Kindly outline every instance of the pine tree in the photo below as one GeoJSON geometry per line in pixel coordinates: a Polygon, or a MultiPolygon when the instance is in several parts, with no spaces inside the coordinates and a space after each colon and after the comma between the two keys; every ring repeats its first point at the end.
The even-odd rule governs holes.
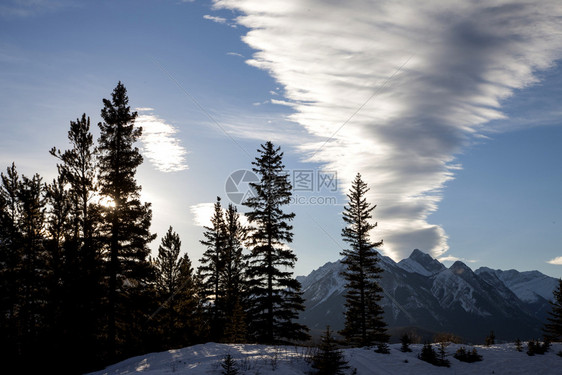
{"type": "Polygon", "coordinates": [[[316,354],[312,360],[312,367],[317,370],[316,375],[343,375],[345,370],[349,368],[342,352],[338,350],[334,339],[331,333],[329,325],[321,338],[321,343],[316,354]]]}
{"type": "Polygon", "coordinates": [[[559,283],[557,288],[553,292],[553,296],[554,300],[550,302],[551,306],[551,310],[548,317],[543,329],[544,333],[545,340],[552,342],[557,341],[562,341],[562,279],[559,279],[559,283]]]}
{"type": "Polygon", "coordinates": [[[378,254],[374,247],[382,246],[382,241],[371,243],[369,233],[377,225],[369,222],[372,217],[371,213],[376,207],[367,202],[365,195],[369,190],[366,183],[362,179],[358,173],[348,194],[349,203],[344,208],[343,218],[347,225],[342,231],[342,238],[350,245],[350,249],[346,249],[340,254],[344,256],[342,262],[346,267],[343,275],[346,280],[346,299],[345,326],[342,332],[349,344],[360,346],[367,346],[377,343],[388,343],[389,337],[386,333],[386,325],[383,319],[383,311],[379,303],[382,298],[382,289],[377,281],[381,276],[382,270],[378,265],[378,254]]]}
{"type": "Polygon", "coordinates": [[[21,180],[14,162],[11,166],[7,168],[6,174],[1,173],[0,196],[0,321],[0,336],[4,339],[0,340],[0,350],[9,358],[14,360],[19,359],[21,351],[18,316],[20,299],[20,288],[19,275],[22,259],[22,237],[19,226],[21,211],[21,205],[19,199],[21,180]]]}
{"type": "Polygon", "coordinates": [[[413,342],[412,341],[410,337],[407,333],[404,333],[401,337],[400,342],[401,340],[401,349],[399,349],[403,352],[411,352],[412,350],[409,345],[413,342]]]}
{"type": "MultiPolygon", "coordinates": [[[[46,288],[47,272],[46,264],[45,239],[43,235],[45,228],[45,193],[41,177],[36,173],[31,179],[23,175],[18,196],[21,207],[21,213],[19,226],[22,237],[22,253],[21,264],[18,275],[18,281],[21,287],[20,292],[19,317],[22,348],[25,360],[28,361],[32,358],[31,354],[41,355],[42,336],[50,325],[45,321],[48,297],[46,288]]],[[[27,362],[32,367],[34,363],[27,362]]]]}
{"type": "Polygon", "coordinates": [[[108,282],[107,343],[109,358],[117,355],[118,343],[128,341],[126,345],[134,350],[139,350],[136,345],[142,340],[138,337],[144,333],[146,317],[141,309],[149,291],[148,285],[153,274],[151,265],[147,258],[150,252],[147,244],[156,237],[150,231],[152,215],[149,203],[140,203],[140,188],[135,179],[136,169],[144,161],[138,149],[134,144],[142,134],[142,128],[134,125],[137,113],[130,110],[126,88],[120,81],[113,91],[111,100],[105,99],[101,115],[104,121],[98,124],[101,132],[99,140],[99,183],[101,196],[107,197],[112,204],[101,208],[102,218],[101,232],[105,242],[104,256],[106,264],[108,282]]]}
{"type": "Polygon", "coordinates": [[[223,369],[222,375],[238,375],[239,373],[235,361],[229,353],[224,357],[221,366],[223,369]]]}
{"type": "Polygon", "coordinates": [[[159,313],[163,317],[161,320],[163,325],[165,341],[169,345],[171,341],[171,336],[175,329],[175,325],[176,295],[182,286],[180,283],[181,261],[179,257],[181,246],[181,242],[178,234],[174,232],[172,227],[170,226],[166,234],[162,239],[158,251],[158,256],[155,260],[156,282],[156,289],[159,301],[164,310],[159,313]]]}
{"type": "Polygon", "coordinates": [[[97,194],[96,177],[96,156],[97,152],[90,129],[90,119],[84,113],[81,118],[71,122],[67,137],[72,148],[62,151],[54,147],[49,152],[61,162],[57,166],[59,173],[58,180],[65,185],[65,196],[53,197],[51,207],[58,212],[57,204],[62,204],[60,199],[65,199],[69,211],[67,221],[64,225],[66,234],[62,245],[61,266],[64,270],[61,282],[63,290],[60,301],[64,305],[61,332],[68,332],[67,347],[63,350],[70,353],[70,357],[80,364],[81,370],[94,369],[100,359],[90,353],[98,353],[101,343],[98,339],[101,333],[100,317],[104,314],[99,310],[103,296],[101,252],[100,245],[96,239],[95,232],[99,224],[99,208],[94,201],[97,194]],[[80,348],[76,347],[75,342],[81,342],[80,348]]]}
{"type": "Polygon", "coordinates": [[[223,212],[220,197],[217,197],[217,201],[214,205],[214,213],[211,219],[211,226],[205,226],[204,240],[199,241],[208,248],[207,249],[200,260],[200,266],[198,270],[202,285],[202,297],[206,306],[210,324],[210,339],[214,341],[218,341],[222,339],[224,334],[224,322],[225,318],[224,303],[224,295],[225,291],[222,287],[222,282],[224,270],[224,255],[226,243],[226,236],[223,212]]]}
{"type": "Polygon", "coordinates": [[[257,195],[249,198],[244,204],[251,210],[246,215],[252,228],[248,238],[251,248],[249,259],[250,296],[252,303],[248,311],[250,334],[257,342],[272,343],[283,339],[294,340],[306,340],[308,328],[295,322],[299,312],[304,310],[301,285],[293,276],[291,270],[295,265],[297,257],[287,245],[293,241],[292,226],[288,223],[294,219],[295,213],[285,213],[282,207],[290,203],[292,188],[282,161],[283,153],[269,141],[258,150],[259,155],[253,163],[253,170],[260,178],[259,183],[250,183],[257,195]]]}
{"type": "Polygon", "coordinates": [[[187,253],[180,257],[181,241],[178,234],[174,232],[172,226],[162,239],[158,251],[158,256],[154,261],[156,273],[156,288],[160,308],[156,313],[161,318],[157,320],[162,325],[164,345],[169,349],[178,345],[186,345],[193,341],[193,330],[191,326],[194,310],[194,286],[191,263],[187,253]]]}
{"type": "Polygon", "coordinates": [[[243,252],[243,244],[246,239],[247,229],[241,225],[239,215],[236,207],[230,203],[225,213],[224,227],[225,241],[224,245],[223,262],[222,288],[225,292],[224,298],[225,320],[225,327],[224,338],[230,342],[244,342],[247,331],[245,320],[245,315],[241,305],[244,303],[244,295],[246,288],[245,276],[246,272],[246,261],[243,252]]]}

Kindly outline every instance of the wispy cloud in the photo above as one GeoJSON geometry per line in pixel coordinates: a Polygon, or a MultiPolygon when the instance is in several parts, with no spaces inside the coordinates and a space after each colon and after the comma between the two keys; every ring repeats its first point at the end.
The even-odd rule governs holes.
{"type": "Polygon", "coordinates": [[[143,153],[158,170],[164,172],[175,172],[189,169],[186,160],[187,150],[182,146],[180,140],[174,136],[179,131],[173,126],[167,123],[162,119],[151,113],[145,113],[153,111],[153,108],[135,108],[140,113],[135,123],[143,128],[143,132],[141,140],[143,145],[143,153]]]}
{"type": "Polygon", "coordinates": [[[228,52],[225,54],[232,56],[240,57],[244,58],[244,56],[242,54],[234,52],[228,52]]]}
{"type": "Polygon", "coordinates": [[[0,6],[0,16],[5,17],[28,17],[37,15],[46,12],[50,12],[65,7],[77,5],[67,0],[4,0],[0,6]]]}
{"type": "Polygon", "coordinates": [[[438,257],[448,250],[447,235],[441,226],[429,223],[429,215],[437,209],[445,186],[459,167],[454,157],[479,137],[488,133],[491,121],[505,118],[500,104],[518,89],[537,83],[536,72],[551,67],[562,55],[562,8],[556,0],[539,2],[534,1],[454,2],[444,0],[430,3],[414,0],[398,2],[375,2],[364,0],[345,2],[328,2],[321,0],[215,0],[215,6],[242,12],[237,22],[249,29],[243,40],[257,51],[247,63],[269,72],[282,85],[286,100],[277,103],[291,106],[295,112],[288,117],[321,141],[301,141],[300,151],[312,161],[324,163],[329,170],[336,170],[345,191],[356,173],[360,171],[371,188],[369,200],[378,206],[374,213],[379,225],[376,238],[384,238],[383,252],[395,259],[405,258],[413,248],[421,248],[438,257]]]}
{"type": "Polygon", "coordinates": [[[222,24],[226,24],[227,22],[226,18],[215,16],[208,15],[204,15],[203,18],[214,22],[222,24]]]}
{"type": "Polygon", "coordinates": [[[233,28],[237,28],[237,24],[232,22],[223,17],[218,16],[204,15],[203,18],[217,23],[222,24],[229,26],[233,28]]]}
{"type": "Polygon", "coordinates": [[[560,257],[556,257],[546,262],[553,265],[562,265],[562,256],[558,256],[560,257]]]}
{"type": "Polygon", "coordinates": [[[449,255],[447,256],[440,257],[437,259],[439,262],[450,261],[454,262],[456,261],[460,261],[468,263],[475,263],[478,261],[469,259],[461,258],[451,255],[449,255]]]}

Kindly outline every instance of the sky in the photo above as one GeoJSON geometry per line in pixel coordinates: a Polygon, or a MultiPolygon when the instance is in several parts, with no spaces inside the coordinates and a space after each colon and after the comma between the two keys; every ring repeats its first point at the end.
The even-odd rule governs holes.
{"type": "Polygon", "coordinates": [[[125,85],[144,134],[138,145],[145,159],[137,174],[143,199],[153,204],[153,230],[159,237],[150,245],[154,252],[170,224],[182,239],[182,248],[196,265],[204,250],[199,242],[217,196],[221,196],[223,204],[239,204],[253,176],[249,171],[260,144],[270,140],[284,151],[284,161],[293,185],[293,203],[286,209],[295,212],[293,249],[299,258],[294,273],[301,276],[341,256],[344,196],[357,172],[369,186],[368,201],[377,206],[372,217],[379,224],[371,234],[372,240],[384,240],[381,252],[399,262],[417,248],[450,265],[459,259],[474,269],[484,266],[500,269],[537,270],[554,277],[562,277],[562,5],[557,1],[481,1],[264,0],[122,0],[118,1],[6,0],[0,6],[0,170],[14,163],[23,175],[39,174],[48,182],[56,175],[56,160],[47,153],[53,147],[67,149],[69,122],[87,113],[96,139],[103,98],[108,98],[119,80],[125,85]]]}

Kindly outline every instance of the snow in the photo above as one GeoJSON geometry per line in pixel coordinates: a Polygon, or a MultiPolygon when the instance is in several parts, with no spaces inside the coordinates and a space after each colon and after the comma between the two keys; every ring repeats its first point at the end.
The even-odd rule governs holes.
{"type": "Polygon", "coordinates": [[[408,258],[401,260],[397,265],[406,271],[411,273],[415,273],[419,274],[423,276],[430,276],[434,274],[416,261],[410,258],[408,258]]]}
{"type": "Polygon", "coordinates": [[[521,272],[514,270],[503,271],[501,270],[495,270],[485,267],[481,267],[475,272],[478,274],[485,272],[496,275],[504,284],[510,290],[522,301],[530,303],[537,301],[541,297],[547,300],[551,300],[553,297],[553,291],[557,285],[557,279],[545,275],[537,271],[527,271],[521,272]]]}
{"type": "MultiPolygon", "coordinates": [[[[228,353],[234,359],[241,374],[258,375],[304,375],[309,373],[312,369],[308,360],[312,350],[306,347],[284,346],[272,346],[248,344],[224,344],[208,343],[175,350],[135,357],[108,367],[90,375],[122,375],[134,373],[152,375],[179,373],[197,375],[222,373],[221,362],[228,353]]],[[[562,348],[562,343],[554,343],[549,352],[544,355],[529,356],[524,352],[516,352],[514,344],[510,343],[487,347],[476,346],[478,353],[483,356],[483,361],[472,363],[459,362],[452,356],[461,345],[451,343],[447,348],[448,358],[451,363],[451,368],[437,367],[418,359],[417,355],[421,350],[422,344],[411,345],[412,353],[402,353],[399,349],[401,344],[391,344],[391,354],[379,354],[368,348],[343,349],[343,352],[351,367],[348,374],[355,368],[358,375],[367,374],[481,374],[561,374],[562,358],[556,355],[562,348]]],[[[473,346],[464,346],[471,351],[473,346]]]]}

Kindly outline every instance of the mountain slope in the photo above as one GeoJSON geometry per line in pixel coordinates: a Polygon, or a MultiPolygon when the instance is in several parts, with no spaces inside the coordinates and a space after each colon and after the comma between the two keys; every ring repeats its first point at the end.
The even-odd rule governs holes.
{"type": "MultiPolygon", "coordinates": [[[[548,309],[548,301],[544,296],[552,293],[557,281],[536,271],[527,272],[491,270],[483,267],[474,272],[463,262],[455,262],[449,269],[431,256],[415,249],[409,257],[397,263],[385,256],[380,257],[380,265],[383,270],[381,282],[385,294],[381,303],[385,311],[385,318],[391,333],[407,327],[415,327],[429,335],[433,332],[451,332],[473,342],[482,342],[490,330],[494,330],[498,338],[508,340],[518,337],[525,338],[540,337],[543,319],[548,309]]],[[[306,309],[301,316],[301,322],[308,325],[314,334],[319,334],[328,324],[336,331],[343,327],[345,281],[341,275],[343,264],[339,261],[326,264],[305,277],[300,277],[306,309]]]]}

